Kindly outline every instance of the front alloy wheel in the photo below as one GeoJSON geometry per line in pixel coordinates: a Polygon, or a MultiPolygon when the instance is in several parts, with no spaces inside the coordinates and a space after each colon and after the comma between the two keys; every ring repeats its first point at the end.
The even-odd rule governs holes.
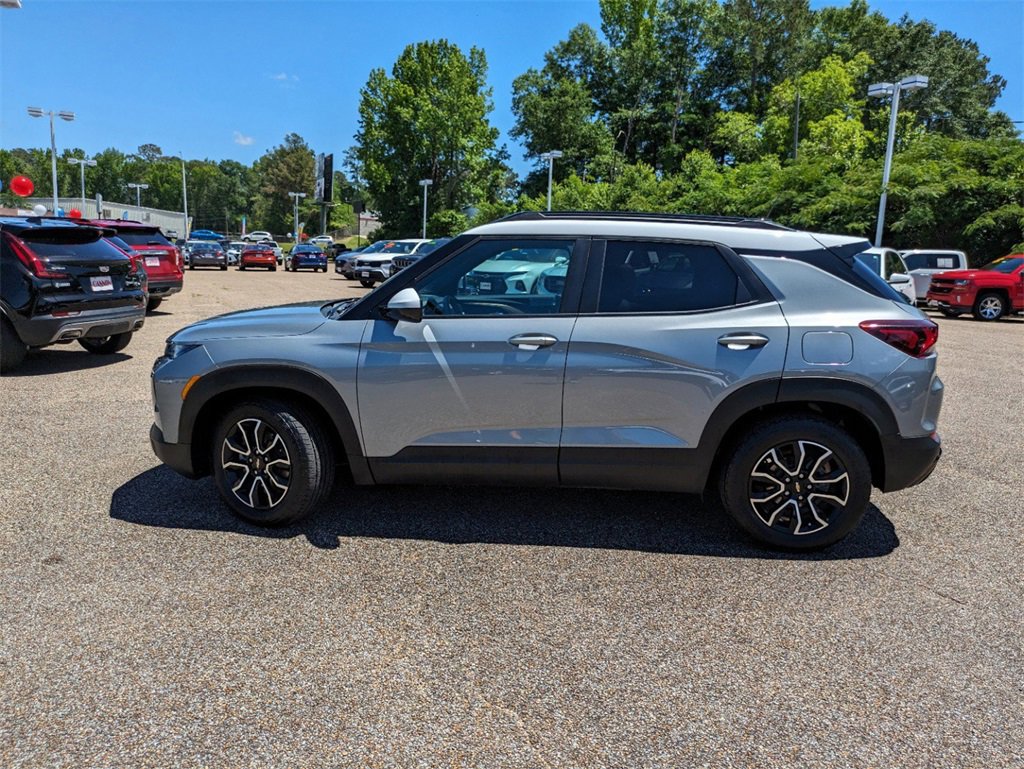
{"type": "Polygon", "coordinates": [[[1000,319],[1006,312],[1005,302],[999,294],[993,293],[985,293],[979,297],[974,309],[974,315],[978,320],[987,321],[995,321],[1000,319]]]}
{"type": "Polygon", "coordinates": [[[333,485],[334,465],[332,444],[318,420],[296,403],[261,398],[239,404],[223,417],[215,431],[210,449],[215,481],[222,499],[238,515],[248,521],[263,525],[278,525],[290,523],[307,515],[323,500],[333,485]]]}
{"type": "Polygon", "coordinates": [[[270,510],[283,500],[288,491],[291,478],[291,459],[281,436],[260,419],[250,418],[238,421],[224,439],[221,448],[221,465],[232,493],[239,502],[256,510],[270,510]]]}

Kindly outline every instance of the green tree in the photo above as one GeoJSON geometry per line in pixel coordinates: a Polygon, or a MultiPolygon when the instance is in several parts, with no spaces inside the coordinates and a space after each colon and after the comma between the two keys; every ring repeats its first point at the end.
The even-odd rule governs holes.
{"type": "Polygon", "coordinates": [[[288,192],[303,192],[307,194],[300,207],[300,222],[306,222],[316,207],[311,201],[315,182],[315,159],[313,151],[300,135],[293,133],[286,135],[283,143],[261,156],[254,164],[254,173],[257,180],[251,201],[254,226],[279,234],[293,231],[293,200],[288,192]]]}
{"type": "Polygon", "coordinates": [[[360,176],[366,180],[368,193],[376,202],[381,217],[383,234],[398,236],[418,232],[421,213],[420,179],[431,179],[430,206],[431,211],[461,210],[486,198],[488,179],[500,160],[495,144],[498,132],[487,120],[492,108],[490,88],[486,84],[487,61],[482,50],[472,48],[468,57],[456,46],[443,39],[407,46],[394,65],[390,77],[381,69],[372,70],[360,98],[360,123],[355,151],[360,176]]]}

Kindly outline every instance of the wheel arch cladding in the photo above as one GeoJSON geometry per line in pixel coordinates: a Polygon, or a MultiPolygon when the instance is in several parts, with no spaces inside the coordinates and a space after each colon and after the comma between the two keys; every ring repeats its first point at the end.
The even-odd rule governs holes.
{"type": "Polygon", "coordinates": [[[182,408],[179,430],[179,442],[191,444],[193,466],[198,476],[210,474],[209,442],[218,421],[231,405],[244,398],[263,397],[297,403],[325,426],[339,457],[344,456],[354,481],[358,483],[371,483],[371,476],[363,454],[350,409],[336,389],[320,375],[300,368],[276,365],[260,366],[247,365],[214,371],[200,379],[190,391],[182,408]]]}
{"type": "Polygon", "coordinates": [[[715,482],[724,462],[741,437],[758,422],[786,415],[808,415],[822,417],[847,430],[864,452],[871,468],[872,485],[882,487],[885,477],[885,456],[881,437],[895,435],[899,432],[896,420],[888,406],[880,396],[863,385],[829,378],[804,378],[759,382],[743,388],[725,399],[716,409],[709,420],[700,441],[700,446],[713,460],[707,476],[709,486],[715,482]]]}

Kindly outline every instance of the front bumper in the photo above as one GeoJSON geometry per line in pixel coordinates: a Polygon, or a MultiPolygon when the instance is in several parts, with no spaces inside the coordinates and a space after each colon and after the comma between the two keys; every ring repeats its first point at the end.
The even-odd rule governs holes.
{"type": "Polygon", "coordinates": [[[890,492],[911,487],[921,483],[929,477],[935,468],[941,455],[941,441],[937,433],[933,435],[915,438],[905,438],[901,436],[881,436],[882,446],[885,462],[885,476],[881,491],[890,492]]]}
{"type": "Polygon", "coordinates": [[[191,446],[190,444],[165,443],[163,433],[155,423],[150,430],[151,445],[156,456],[166,465],[178,473],[188,478],[193,479],[198,477],[193,468],[191,446]]]}
{"type": "Polygon", "coordinates": [[[366,280],[385,281],[390,277],[390,266],[387,268],[389,272],[385,272],[384,268],[378,267],[358,267],[352,268],[352,273],[356,279],[366,280]]]}

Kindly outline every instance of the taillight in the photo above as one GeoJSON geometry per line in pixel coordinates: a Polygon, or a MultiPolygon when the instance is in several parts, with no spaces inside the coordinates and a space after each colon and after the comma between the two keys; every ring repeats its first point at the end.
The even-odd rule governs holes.
{"type": "Polygon", "coordinates": [[[926,356],[937,342],[939,330],[937,324],[927,319],[908,319],[904,320],[871,320],[860,322],[859,327],[864,331],[909,355],[920,358],[926,356]]]}
{"type": "Polygon", "coordinates": [[[39,278],[56,279],[67,279],[68,275],[64,272],[50,270],[46,264],[21,240],[5,231],[2,236],[15,255],[29,271],[39,278]]]}
{"type": "Polygon", "coordinates": [[[180,249],[175,248],[176,259],[176,263],[179,270],[183,269],[184,263],[183,256],[180,249]]]}

